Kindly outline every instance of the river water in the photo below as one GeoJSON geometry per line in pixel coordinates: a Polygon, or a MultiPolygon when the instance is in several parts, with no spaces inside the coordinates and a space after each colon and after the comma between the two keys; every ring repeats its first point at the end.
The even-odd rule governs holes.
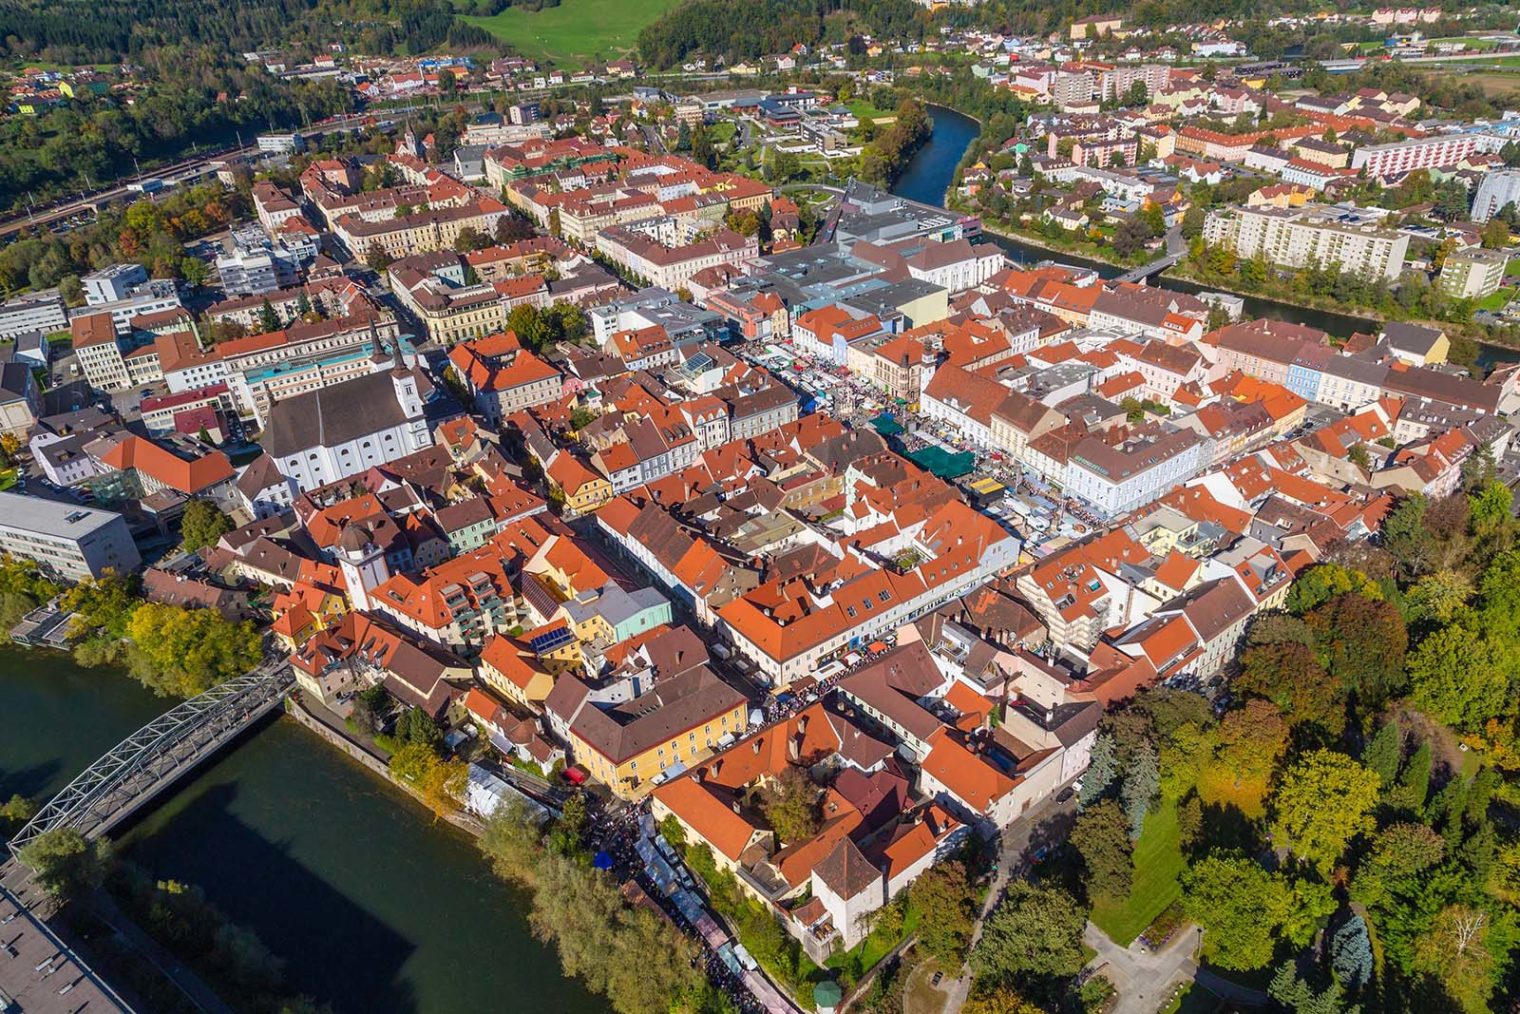
{"type": "MultiPolygon", "coordinates": [[[[560,973],[556,953],[533,939],[525,922],[526,898],[494,877],[466,835],[443,823],[435,824],[422,808],[287,718],[276,718],[263,725],[171,791],[171,797],[134,824],[119,840],[122,852],[159,876],[197,884],[235,920],[255,930],[287,963],[290,986],[346,1012],[434,1012],[532,1010],[586,1014],[604,1010],[606,1005],[560,973]]],[[[5,648],[0,650],[0,800],[14,792],[49,797],[118,741],[171,706],[117,671],[80,670],[63,654],[5,648]]]]}

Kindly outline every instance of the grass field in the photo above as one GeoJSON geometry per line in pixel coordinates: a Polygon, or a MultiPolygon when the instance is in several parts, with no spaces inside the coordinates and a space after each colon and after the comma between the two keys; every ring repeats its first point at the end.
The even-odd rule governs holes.
{"type": "Polygon", "coordinates": [[[590,62],[613,60],[628,54],[636,45],[639,32],[682,0],[564,0],[559,6],[531,12],[513,6],[491,17],[466,16],[463,20],[482,28],[527,56],[559,65],[578,67],[590,62]]]}
{"type": "Polygon", "coordinates": [[[1492,311],[1498,311],[1508,304],[1515,296],[1515,290],[1511,288],[1502,288],[1480,301],[1477,305],[1478,309],[1492,311]]]}
{"type": "Polygon", "coordinates": [[[1132,857],[1135,870],[1130,898],[1118,905],[1103,903],[1095,906],[1091,915],[1092,922],[1116,943],[1125,948],[1182,893],[1178,877],[1183,867],[1175,802],[1164,801],[1147,816],[1140,839],[1136,842],[1132,857]]]}
{"type": "Polygon", "coordinates": [[[1475,71],[1461,75],[1460,80],[1478,85],[1489,96],[1502,95],[1512,92],[1520,92],[1520,72],[1492,70],[1487,72],[1475,71]]]}

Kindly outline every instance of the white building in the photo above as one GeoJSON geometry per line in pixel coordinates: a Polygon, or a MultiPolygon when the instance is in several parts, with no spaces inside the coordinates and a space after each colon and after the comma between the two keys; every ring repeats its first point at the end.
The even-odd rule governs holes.
{"type": "Polygon", "coordinates": [[[0,554],[36,561],[49,573],[68,580],[77,581],[100,577],[109,571],[124,575],[134,571],[141,565],[141,559],[124,519],[116,513],[86,507],[74,507],[23,495],[5,492],[0,494],[0,554]]]}
{"type": "Polygon", "coordinates": [[[1401,272],[1410,237],[1378,226],[1353,210],[1321,205],[1309,205],[1296,209],[1238,207],[1209,213],[1203,234],[1207,244],[1228,246],[1241,258],[1263,257],[1277,266],[1298,268],[1313,261],[1325,266],[1334,265],[1346,273],[1397,280],[1401,272]]]}
{"type": "Polygon", "coordinates": [[[432,388],[416,369],[398,367],[389,371],[374,373],[272,404],[262,443],[281,471],[304,490],[335,482],[433,445],[433,440],[425,414],[424,393],[432,388]]]}

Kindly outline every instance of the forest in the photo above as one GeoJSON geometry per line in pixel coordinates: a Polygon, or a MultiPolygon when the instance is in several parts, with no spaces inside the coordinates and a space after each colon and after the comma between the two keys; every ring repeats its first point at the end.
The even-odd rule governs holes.
{"type": "Polygon", "coordinates": [[[691,0],[646,27],[639,35],[639,49],[645,62],[655,67],[670,67],[692,54],[721,55],[731,62],[788,51],[797,42],[811,46],[823,42],[843,42],[857,32],[894,40],[922,40],[930,22],[923,8],[911,0],[756,0],[737,6],[724,0],[691,0]]]}
{"type": "Polygon", "coordinates": [[[77,101],[35,117],[17,116],[0,121],[0,210],[13,210],[29,200],[34,206],[65,194],[94,188],[135,171],[134,157],[146,170],[154,160],[176,158],[194,143],[203,147],[232,143],[240,130],[246,143],[258,132],[350,110],[352,96],[334,81],[289,84],[234,56],[208,48],[168,46],[145,55],[144,74],[149,82],[128,104],[106,96],[77,101]]]}

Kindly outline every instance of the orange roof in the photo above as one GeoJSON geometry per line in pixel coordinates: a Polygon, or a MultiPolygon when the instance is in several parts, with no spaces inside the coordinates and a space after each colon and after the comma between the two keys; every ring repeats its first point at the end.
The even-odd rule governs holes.
{"type": "Polygon", "coordinates": [[[701,784],[689,777],[680,777],[655,789],[654,797],[670,809],[709,844],[731,860],[737,862],[751,839],[758,829],[722,802],[701,784]]]}
{"type": "Polygon", "coordinates": [[[213,450],[192,460],[182,459],[153,441],[130,434],[100,455],[100,460],[111,468],[121,471],[135,470],[174,490],[189,496],[203,491],[233,477],[236,473],[227,456],[220,451],[213,450]]]}
{"type": "Polygon", "coordinates": [[[921,765],[922,771],[935,779],[972,810],[981,813],[987,812],[995,802],[1010,793],[1023,780],[1009,777],[1000,770],[970,751],[954,738],[948,727],[940,727],[929,736],[930,750],[921,765]]]}

